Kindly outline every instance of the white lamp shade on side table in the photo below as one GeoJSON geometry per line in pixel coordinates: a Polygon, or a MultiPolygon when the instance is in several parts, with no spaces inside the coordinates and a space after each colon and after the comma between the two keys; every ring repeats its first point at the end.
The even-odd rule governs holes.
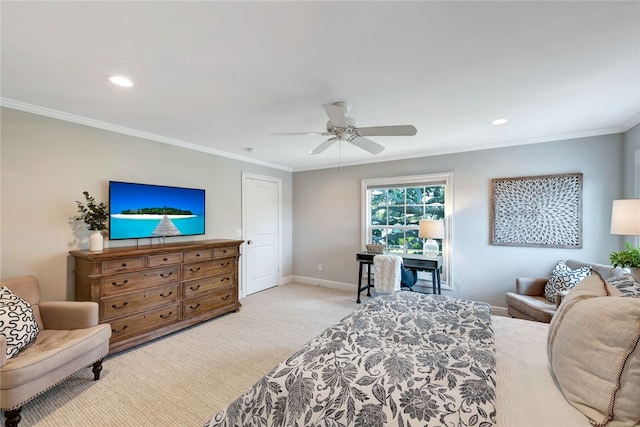
{"type": "Polygon", "coordinates": [[[640,199],[622,199],[620,200],[614,200],[612,206],[612,211],[610,233],[618,235],[636,236],[640,235],[640,199]]]}

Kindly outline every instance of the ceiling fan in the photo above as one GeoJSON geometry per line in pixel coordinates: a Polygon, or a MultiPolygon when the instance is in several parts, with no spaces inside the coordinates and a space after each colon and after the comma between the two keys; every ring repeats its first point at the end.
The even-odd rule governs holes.
{"type": "Polygon", "coordinates": [[[351,104],[347,102],[342,101],[330,104],[322,105],[329,119],[326,126],[327,130],[324,132],[302,132],[276,133],[273,135],[317,135],[330,136],[330,138],[308,153],[312,155],[320,154],[337,141],[345,141],[354,145],[372,154],[377,154],[383,151],[385,147],[367,138],[370,136],[414,136],[417,132],[416,128],[412,125],[379,126],[371,127],[357,127],[355,119],[346,115],[351,108],[351,104]]]}

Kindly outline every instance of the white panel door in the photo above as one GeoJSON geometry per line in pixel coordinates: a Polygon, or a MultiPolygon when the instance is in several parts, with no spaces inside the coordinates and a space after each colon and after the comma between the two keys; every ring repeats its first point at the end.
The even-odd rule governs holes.
{"type": "Polygon", "coordinates": [[[245,248],[246,276],[246,295],[251,294],[275,286],[279,285],[279,230],[280,214],[279,199],[280,184],[278,180],[269,180],[268,176],[263,179],[247,176],[245,180],[245,236],[246,244],[245,248]]]}

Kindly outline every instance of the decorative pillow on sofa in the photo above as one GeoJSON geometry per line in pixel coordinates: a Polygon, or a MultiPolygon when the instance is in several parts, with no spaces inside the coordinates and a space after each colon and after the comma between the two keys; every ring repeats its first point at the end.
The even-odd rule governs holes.
{"type": "Polygon", "coordinates": [[[556,293],[570,290],[571,289],[591,273],[590,267],[586,266],[573,270],[572,270],[562,261],[558,261],[556,265],[553,269],[545,286],[544,296],[549,302],[556,303],[556,293]]]}
{"type": "Polygon", "coordinates": [[[566,399],[591,420],[591,424],[612,427],[635,426],[640,423],[640,324],[640,299],[608,296],[608,287],[599,275],[592,274],[568,293],[550,324],[547,351],[552,373],[566,399]]]}
{"type": "Polygon", "coordinates": [[[605,282],[617,290],[616,294],[620,293],[619,296],[632,297],[640,298],[640,283],[636,282],[631,274],[622,274],[622,275],[610,277],[605,282]]]}
{"type": "Polygon", "coordinates": [[[0,334],[6,338],[6,351],[7,359],[11,358],[35,339],[39,331],[38,325],[34,315],[30,304],[18,296],[13,293],[6,287],[0,285],[0,334]]]}

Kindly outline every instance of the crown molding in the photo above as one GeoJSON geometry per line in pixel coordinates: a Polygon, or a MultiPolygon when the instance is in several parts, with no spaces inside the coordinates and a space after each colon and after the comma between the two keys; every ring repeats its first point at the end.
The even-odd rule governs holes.
{"type": "Polygon", "coordinates": [[[259,165],[289,172],[294,171],[290,167],[263,161],[187,142],[129,128],[81,116],[71,114],[48,108],[22,102],[7,98],[0,98],[0,106],[52,118],[82,125],[140,138],[175,146],[191,150],[259,165]]]}

